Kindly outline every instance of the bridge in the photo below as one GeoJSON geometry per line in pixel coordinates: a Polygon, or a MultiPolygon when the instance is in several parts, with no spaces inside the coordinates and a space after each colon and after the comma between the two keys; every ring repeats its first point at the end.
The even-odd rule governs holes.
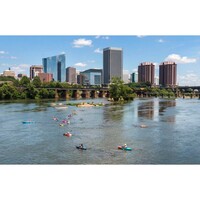
{"type": "Polygon", "coordinates": [[[185,91],[191,90],[192,91],[199,91],[200,93],[200,86],[178,86],[177,88],[182,91],[184,90],[185,91]]]}
{"type": "MultiPolygon", "coordinates": [[[[86,87],[82,88],[51,88],[49,87],[44,89],[50,90],[54,90],[55,92],[55,98],[64,98],[68,99],[73,98],[77,99],[84,98],[109,98],[110,96],[109,92],[109,88],[105,87],[99,88],[86,87]]],[[[200,100],[200,86],[177,86],[176,88],[172,88],[173,93],[174,91],[175,97],[190,98],[198,97],[200,100]]],[[[154,93],[141,90],[140,90],[136,92],[136,93],[138,97],[147,97],[154,96],[158,97],[154,93]]],[[[24,87],[19,87],[22,89],[27,89],[24,87]]],[[[41,88],[36,88],[39,89],[43,89],[41,88]]]]}
{"type": "Polygon", "coordinates": [[[81,98],[96,98],[100,97],[104,98],[105,97],[109,97],[109,89],[107,88],[47,88],[45,89],[51,90],[55,90],[55,98],[64,97],[67,99],[72,98],[78,99],[81,98]]]}

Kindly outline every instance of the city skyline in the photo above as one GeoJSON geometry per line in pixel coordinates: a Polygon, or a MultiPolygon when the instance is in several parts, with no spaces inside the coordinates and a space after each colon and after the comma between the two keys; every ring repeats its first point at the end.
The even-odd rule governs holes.
{"type": "Polygon", "coordinates": [[[131,74],[136,71],[139,64],[143,62],[151,62],[155,64],[155,75],[159,77],[159,64],[165,61],[174,61],[177,65],[177,85],[186,85],[191,86],[200,85],[200,68],[199,70],[200,63],[199,59],[200,55],[200,36],[142,36],[138,35],[128,36],[98,36],[93,35],[91,36],[0,36],[0,71],[1,73],[10,67],[16,74],[21,73],[29,75],[29,69],[31,65],[42,65],[42,58],[49,57],[61,54],[66,54],[66,68],[70,66],[76,67],[77,71],[82,71],[93,68],[103,69],[103,49],[109,47],[118,47],[123,49],[123,69],[124,73],[131,74]]]}

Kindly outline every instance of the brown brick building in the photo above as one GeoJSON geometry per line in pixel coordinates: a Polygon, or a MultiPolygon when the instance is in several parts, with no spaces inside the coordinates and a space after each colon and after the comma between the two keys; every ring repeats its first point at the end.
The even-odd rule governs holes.
{"type": "Polygon", "coordinates": [[[164,86],[176,86],[177,78],[177,64],[174,62],[164,62],[159,65],[159,85],[164,86]]]}
{"type": "Polygon", "coordinates": [[[155,65],[153,63],[149,62],[145,62],[141,63],[138,67],[138,82],[140,83],[149,82],[153,85],[154,84],[155,70],[155,65]]]}

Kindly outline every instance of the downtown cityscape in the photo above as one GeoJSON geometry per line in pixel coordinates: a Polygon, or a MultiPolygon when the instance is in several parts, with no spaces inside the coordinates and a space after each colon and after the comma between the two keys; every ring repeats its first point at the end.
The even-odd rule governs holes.
{"type": "Polygon", "coordinates": [[[132,1],[93,1],[89,0],[81,1],[19,1],[1,1],[0,70],[0,155],[1,199],[63,199],[101,199],[106,197],[111,199],[134,198],[139,200],[148,199],[195,199],[199,196],[197,187],[199,178],[200,150],[199,118],[200,108],[200,30],[198,26],[199,5],[197,1],[132,1]]]}
{"type": "MultiPolygon", "coordinates": [[[[120,48],[104,48],[103,51],[103,69],[89,69],[84,71],[77,74],[75,67],[66,67],[66,58],[65,54],[44,58],[42,60],[43,65],[34,65],[30,66],[30,75],[29,77],[31,81],[36,76],[40,77],[41,82],[48,82],[52,81],[67,82],[71,84],[92,85],[97,85],[101,86],[102,84],[107,85],[111,83],[112,77],[118,77],[124,81],[124,83],[137,82],[142,83],[149,82],[153,86],[157,85],[174,87],[176,86],[177,72],[177,66],[175,62],[163,62],[159,67],[159,77],[158,81],[155,77],[155,64],[146,62],[140,64],[138,67],[138,72],[134,72],[131,74],[123,74],[123,50],[120,48]]],[[[3,77],[11,76],[19,79],[28,75],[24,74],[19,74],[16,76],[14,71],[10,69],[4,71],[1,75],[3,77]]]]}
{"type": "MultiPolygon", "coordinates": [[[[83,38],[75,36],[1,36],[2,46],[0,52],[0,65],[2,72],[0,76],[0,115],[3,120],[0,123],[4,134],[0,135],[0,151],[4,153],[0,154],[0,163],[19,164],[106,164],[175,164],[200,163],[199,156],[191,157],[191,153],[198,154],[200,140],[197,134],[199,127],[194,125],[198,119],[198,105],[200,97],[200,89],[198,69],[199,61],[198,56],[181,56],[177,53],[171,54],[157,63],[159,55],[151,47],[148,51],[140,48],[139,53],[135,52],[141,60],[127,70],[128,63],[132,62],[133,53],[128,50],[133,46],[146,46],[147,41],[141,44],[141,40],[157,41],[156,46],[173,40],[177,49],[185,43],[196,45],[199,37],[163,36],[158,41],[159,36],[87,36],[83,38]],[[62,52],[63,39],[69,41],[71,51],[62,52]],[[188,147],[184,145],[190,143],[191,138],[195,140],[189,154],[185,153],[188,147]],[[81,155],[77,152],[71,151],[74,147],[79,150],[88,150],[89,154],[81,155]],[[21,140],[12,140],[13,127],[21,140]],[[45,147],[49,141],[53,145],[41,153],[40,146],[45,147]],[[119,150],[130,151],[126,158],[121,155],[119,150]],[[98,48],[93,40],[101,41],[97,45],[104,45],[98,48]],[[113,37],[119,45],[109,42],[113,37]],[[31,64],[17,64],[18,60],[26,62],[31,64]],[[28,135],[32,132],[37,133],[37,137],[28,135]],[[28,150],[28,154],[24,154],[24,147],[28,150]],[[10,151],[4,151],[4,144],[10,151]],[[186,85],[179,85],[178,80],[182,82],[186,85]],[[183,75],[190,71],[190,76],[183,75]],[[12,151],[17,152],[13,158],[12,151]],[[11,123],[5,123],[5,119],[9,121],[11,123]],[[188,128],[193,131],[192,136],[188,128]],[[63,140],[63,136],[70,139],[63,140]],[[180,138],[174,143],[176,137],[180,138]],[[162,142],[163,132],[165,136],[162,142]],[[70,152],[66,156],[65,151],[70,152]],[[89,149],[95,150],[90,153],[89,149]],[[193,115],[192,119],[187,117],[193,115]],[[59,54],[52,54],[59,51],[59,54]],[[80,61],[84,59],[88,62],[80,61]],[[179,136],[184,133],[184,137],[179,136]],[[73,57],[74,61],[70,61],[73,57]]],[[[171,50],[171,46],[159,47],[160,54],[166,55],[166,48],[171,50]]],[[[198,50],[198,44],[196,48],[188,44],[188,48],[198,50]]]]}
{"type": "Polygon", "coordinates": [[[190,86],[196,86],[200,85],[200,73],[198,68],[199,62],[199,38],[196,36],[83,36],[85,37],[71,36],[1,36],[0,39],[2,46],[0,50],[0,68],[1,76],[6,76],[11,75],[19,78],[23,76],[28,76],[32,80],[36,74],[43,81],[48,82],[52,80],[64,82],[95,85],[108,84],[113,76],[119,76],[125,83],[136,82],[149,82],[153,85],[190,86]],[[112,61],[110,66],[106,66],[106,61],[110,52],[112,61]],[[62,53],[52,55],[55,48],[56,49],[62,53]],[[187,53],[182,51],[184,46],[187,46],[187,53]],[[109,67],[111,74],[107,78],[109,67]],[[192,56],[188,51],[195,52],[192,56]],[[68,50],[64,49],[63,43],[67,48],[68,50]],[[94,47],[96,41],[98,46],[94,47]],[[8,49],[12,43],[11,50],[8,49]],[[186,53],[190,56],[184,56],[186,53]],[[68,45],[65,41],[69,41],[68,45]],[[52,45],[52,49],[48,48],[52,45]],[[58,46],[62,46],[59,50],[58,46]],[[40,49],[44,49],[42,53],[40,49]],[[115,67],[116,71],[112,71],[115,67]],[[107,48],[109,47],[110,51],[107,48]],[[161,58],[162,53],[163,57],[161,58]]]}

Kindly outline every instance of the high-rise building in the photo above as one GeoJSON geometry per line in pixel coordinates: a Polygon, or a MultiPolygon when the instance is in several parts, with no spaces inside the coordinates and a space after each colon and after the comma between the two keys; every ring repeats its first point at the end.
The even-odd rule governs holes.
{"type": "Polygon", "coordinates": [[[52,81],[53,79],[53,74],[49,73],[38,73],[38,77],[40,78],[41,82],[43,82],[47,83],[52,81]]]}
{"type": "Polygon", "coordinates": [[[90,69],[86,70],[82,72],[79,73],[84,76],[83,83],[83,84],[88,85],[101,85],[102,83],[102,69],[90,69]]]}
{"type": "Polygon", "coordinates": [[[66,73],[65,69],[66,63],[65,54],[63,54],[59,55],[45,58],[42,59],[43,66],[44,68],[44,72],[47,73],[52,73],[53,75],[53,80],[63,82],[67,81],[66,80],[66,73]]]}
{"type": "Polygon", "coordinates": [[[155,70],[155,65],[153,63],[149,62],[145,62],[141,63],[138,67],[138,82],[140,83],[149,82],[153,85],[154,84],[155,70]]]}
{"type": "Polygon", "coordinates": [[[15,72],[10,70],[10,67],[9,70],[7,70],[3,71],[3,76],[8,76],[15,77],[15,72]]]}
{"type": "Polygon", "coordinates": [[[177,64],[174,62],[164,62],[159,65],[159,85],[164,86],[176,86],[177,76],[177,64]]]}
{"type": "Polygon", "coordinates": [[[68,67],[67,69],[66,67],[66,82],[71,83],[77,83],[77,81],[76,68],[72,67],[68,67]]]}
{"type": "Polygon", "coordinates": [[[137,83],[138,81],[138,72],[133,72],[135,73],[132,73],[131,79],[132,77],[131,82],[133,83],[137,83]]]}
{"type": "Polygon", "coordinates": [[[154,81],[155,85],[157,85],[158,87],[159,83],[159,77],[157,76],[156,75],[154,81]]]}
{"type": "Polygon", "coordinates": [[[32,65],[30,68],[30,80],[31,80],[36,76],[38,76],[38,73],[43,73],[43,66],[41,65],[32,65]]]}
{"type": "Polygon", "coordinates": [[[123,81],[125,84],[130,83],[130,74],[125,72],[123,74],[123,81]]]}
{"type": "Polygon", "coordinates": [[[77,83],[81,85],[85,84],[84,83],[85,77],[85,75],[80,73],[80,74],[77,75],[77,83]]]}
{"type": "Polygon", "coordinates": [[[123,52],[122,48],[118,48],[108,47],[103,49],[103,83],[105,84],[109,84],[111,81],[112,77],[119,77],[121,80],[123,77],[123,52]]]}

